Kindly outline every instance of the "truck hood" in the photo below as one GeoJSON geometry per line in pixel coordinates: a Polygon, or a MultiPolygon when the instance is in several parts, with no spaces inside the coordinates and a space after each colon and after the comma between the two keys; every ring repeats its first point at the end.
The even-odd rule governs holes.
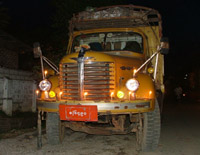
{"type": "MultiPolygon", "coordinates": [[[[121,56],[111,55],[104,53],[89,51],[87,51],[84,56],[85,57],[89,57],[91,58],[86,61],[101,62],[113,62],[117,64],[122,65],[122,70],[125,66],[127,70],[128,69],[130,69],[128,68],[135,66],[133,67],[138,67],[142,64],[143,60],[140,58],[123,57],[121,56]]],[[[73,53],[68,55],[67,55],[62,58],[60,62],[61,64],[64,63],[73,63],[76,61],[72,58],[77,58],[79,53],[73,53]]]]}

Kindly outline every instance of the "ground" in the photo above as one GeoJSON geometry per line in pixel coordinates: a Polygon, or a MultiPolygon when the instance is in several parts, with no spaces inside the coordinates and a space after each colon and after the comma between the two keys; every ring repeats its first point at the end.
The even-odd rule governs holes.
{"type": "Polygon", "coordinates": [[[0,155],[10,155],[14,154],[27,155],[32,155],[36,154],[40,155],[47,154],[52,155],[56,154],[60,155],[64,154],[65,155],[200,155],[200,122],[199,124],[200,117],[200,102],[196,101],[186,100],[181,103],[177,103],[169,100],[169,101],[165,103],[164,109],[164,113],[162,118],[161,133],[160,142],[158,148],[153,152],[136,152],[136,140],[134,134],[124,135],[103,136],[93,135],[89,135],[84,133],[67,130],[67,132],[63,143],[59,145],[52,146],[46,143],[46,136],[44,132],[43,137],[43,145],[42,149],[38,150],[37,145],[36,129],[32,129],[28,131],[21,131],[21,134],[17,136],[14,134],[8,138],[9,136],[4,135],[2,139],[0,139],[0,155]]]}

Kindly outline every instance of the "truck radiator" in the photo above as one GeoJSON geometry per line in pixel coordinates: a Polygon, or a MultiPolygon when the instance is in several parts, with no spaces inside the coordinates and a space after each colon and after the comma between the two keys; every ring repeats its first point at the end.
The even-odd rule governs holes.
{"type": "MultiPolygon", "coordinates": [[[[100,101],[101,100],[110,100],[110,96],[111,94],[114,90],[114,63],[112,62],[95,62],[89,63],[85,62],[84,67],[84,85],[83,83],[84,90],[84,94],[88,94],[84,96],[84,100],[100,101]]],[[[62,98],[62,99],[71,100],[80,100],[79,95],[79,85],[80,87],[78,76],[78,64],[76,63],[65,63],[60,65],[60,86],[62,93],[63,91],[62,98]]]]}

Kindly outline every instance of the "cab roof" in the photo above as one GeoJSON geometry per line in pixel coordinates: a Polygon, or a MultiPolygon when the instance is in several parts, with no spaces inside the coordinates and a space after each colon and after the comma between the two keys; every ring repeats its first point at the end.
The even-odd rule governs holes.
{"type": "Polygon", "coordinates": [[[98,8],[89,8],[85,11],[79,12],[78,14],[74,14],[71,20],[70,21],[69,31],[71,32],[76,31],[93,29],[104,28],[125,28],[145,26],[161,26],[161,17],[158,11],[151,8],[144,7],[140,6],[130,5],[119,5],[115,6],[111,6],[98,8]]]}

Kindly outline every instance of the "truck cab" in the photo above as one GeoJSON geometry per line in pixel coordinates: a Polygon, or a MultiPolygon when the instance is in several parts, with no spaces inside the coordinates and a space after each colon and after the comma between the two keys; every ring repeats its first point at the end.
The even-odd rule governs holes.
{"type": "Polygon", "coordinates": [[[162,98],[164,91],[163,79],[164,71],[164,63],[163,54],[168,48],[166,41],[162,42],[161,16],[156,10],[149,8],[139,6],[127,5],[128,6],[121,5],[119,6],[112,6],[87,10],[79,13],[73,16],[70,22],[69,31],[69,41],[66,55],[60,61],[59,68],[56,74],[48,78],[44,78],[40,83],[41,93],[37,100],[38,116],[38,146],[41,146],[41,119],[45,113],[47,137],[48,143],[53,144],[61,143],[64,137],[64,132],[66,127],[76,131],[81,131],[90,134],[101,134],[105,135],[120,134],[128,134],[132,132],[136,133],[137,144],[138,150],[147,151],[155,150],[158,144],[160,135],[160,108],[162,108],[162,98]]]}

